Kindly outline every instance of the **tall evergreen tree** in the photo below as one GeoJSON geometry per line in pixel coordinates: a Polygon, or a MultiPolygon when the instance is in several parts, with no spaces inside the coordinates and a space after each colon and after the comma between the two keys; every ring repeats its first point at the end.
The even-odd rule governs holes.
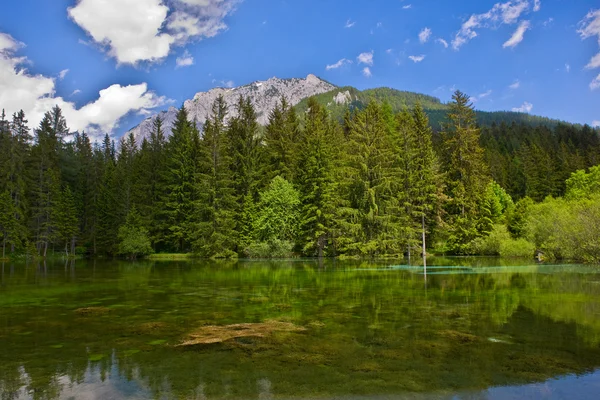
{"type": "Polygon", "coordinates": [[[298,184],[301,197],[300,245],[303,253],[307,255],[322,257],[327,254],[328,248],[333,250],[333,235],[336,187],[335,172],[335,130],[328,117],[326,109],[311,97],[309,104],[301,146],[298,168],[298,184]]]}
{"type": "Polygon", "coordinates": [[[240,253],[252,242],[252,230],[254,213],[259,191],[264,181],[260,168],[262,155],[260,143],[259,130],[256,112],[249,98],[244,99],[241,95],[236,106],[237,117],[231,119],[228,130],[229,155],[231,156],[231,163],[230,167],[234,184],[235,195],[238,206],[235,219],[238,236],[237,248],[240,253]]]}
{"type": "Polygon", "coordinates": [[[477,220],[479,216],[479,208],[484,199],[485,191],[490,178],[483,156],[483,150],[479,143],[480,132],[476,122],[473,106],[466,94],[456,91],[452,97],[448,114],[448,121],[442,132],[442,158],[447,180],[446,194],[449,198],[447,208],[452,228],[449,240],[452,250],[458,253],[465,253],[468,243],[482,233],[477,231],[477,220]]]}
{"type": "Polygon", "coordinates": [[[198,136],[198,132],[188,120],[188,114],[183,105],[178,112],[177,117],[172,129],[172,134],[169,138],[166,149],[165,170],[165,192],[161,201],[161,206],[163,210],[164,219],[168,227],[168,231],[165,235],[165,243],[176,251],[190,251],[189,237],[191,219],[193,216],[193,205],[195,198],[195,187],[196,161],[193,156],[197,150],[193,148],[197,142],[194,136],[198,136]]]}
{"type": "Polygon", "coordinates": [[[266,149],[265,165],[266,173],[271,179],[277,176],[280,176],[289,181],[293,181],[295,177],[295,166],[297,165],[298,149],[297,149],[300,137],[300,133],[299,122],[297,118],[295,110],[290,106],[285,97],[282,97],[281,102],[276,105],[269,117],[269,122],[266,127],[264,141],[266,149]]]}
{"type": "Polygon", "coordinates": [[[227,257],[234,254],[237,236],[235,231],[236,203],[234,183],[231,168],[231,158],[228,153],[229,146],[225,120],[227,116],[227,106],[223,97],[219,96],[213,104],[211,114],[205,124],[203,137],[200,144],[199,165],[197,180],[198,199],[195,204],[195,210],[197,214],[198,226],[195,231],[194,250],[205,257],[227,257]]]}

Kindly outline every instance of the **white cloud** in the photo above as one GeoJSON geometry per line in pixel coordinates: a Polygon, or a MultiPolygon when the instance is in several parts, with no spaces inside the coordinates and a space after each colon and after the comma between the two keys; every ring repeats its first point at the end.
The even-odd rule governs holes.
{"type": "Polygon", "coordinates": [[[356,23],[355,21],[350,21],[352,20],[348,19],[345,25],[345,28],[350,28],[354,27],[356,23]]]}
{"type": "Polygon", "coordinates": [[[365,77],[370,78],[372,75],[372,73],[369,67],[365,67],[362,72],[365,77]]]}
{"type": "Polygon", "coordinates": [[[407,4],[409,5],[404,5],[402,8],[406,10],[406,9],[410,9],[412,8],[412,4],[407,4]]]}
{"type": "Polygon", "coordinates": [[[89,34],[95,43],[99,44],[120,64],[136,64],[140,62],[159,62],[167,56],[174,45],[183,45],[192,40],[213,37],[227,28],[223,19],[233,11],[240,0],[185,0],[169,1],[166,6],[161,0],[79,0],[76,5],[68,9],[69,17],[89,34]]]}
{"type": "Polygon", "coordinates": [[[432,33],[431,29],[427,27],[426,27],[419,33],[418,38],[419,36],[419,41],[423,44],[427,42],[430,38],[432,33]]]}
{"type": "Polygon", "coordinates": [[[61,71],[60,71],[59,75],[59,79],[62,80],[64,79],[69,72],[69,69],[65,69],[61,71]]]}
{"type": "MultiPolygon", "coordinates": [[[[600,9],[590,11],[579,24],[578,32],[583,40],[592,37],[597,37],[598,43],[600,46],[600,9]]],[[[597,55],[593,56],[589,63],[584,67],[587,69],[593,69],[600,68],[600,52],[597,55]]],[[[600,74],[590,83],[590,89],[593,90],[600,88],[600,74]]]]}
{"type": "Polygon", "coordinates": [[[584,67],[587,69],[593,69],[600,68],[600,51],[598,54],[593,57],[592,58],[589,63],[584,67]]]}
{"type": "Polygon", "coordinates": [[[570,64],[566,63],[568,64],[565,64],[565,70],[568,74],[569,73],[571,68],[570,64]]]}
{"type": "Polygon", "coordinates": [[[530,5],[529,0],[511,0],[504,3],[497,3],[487,12],[480,14],[474,14],[466,21],[462,25],[451,44],[455,50],[459,50],[464,44],[478,36],[476,29],[483,28],[490,28],[498,25],[505,24],[509,25],[517,22],[521,15],[529,9],[530,5]]]}
{"type": "MultiPolygon", "coordinates": [[[[148,90],[146,83],[126,86],[114,85],[100,91],[98,99],[78,109],[75,104],[55,95],[55,79],[39,75],[33,75],[21,67],[28,62],[27,58],[14,56],[14,51],[22,46],[10,36],[5,34],[0,34],[0,89],[0,102],[6,109],[9,115],[22,109],[26,114],[31,128],[36,127],[42,119],[45,113],[57,105],[62,109],[71,131],[79,131],[86,130],[93,134],[98,133],[110,132],[117,126],[120,119],[131,112],[157,107],[167,102],[165,98],[157,96],[148,90]]],[[[80,92],[76,90],[72,95],[80,92]]]]}
{"type": "Polygon", "coordinates": [[[513,108],[512,111],[517,112],[525,113],[529,113],[532,111],[533,107],[534,106],[530,103],[526,101],[519,107],[513,108]]]}
{"type": "Polygon", "coordinates": [[[436,39],[436,43],[439,43],[443,45],[445,47],[443,48],[448,48],[449,45],[447,41],[441,38],[437,38],[439,39],[436,39]]]}
{"type": "Polygon", "coordinates": [[[536,12],[540,10],[541,8],[541,0],[534,0],[534,2],[533,11],[536,12]]]}
{"type": "Polygon", "coordinates": [[[470,97],[470,101],[473,103],[475,103],[480,100],[490,96],[493,92],[492,90],[487,90],[487,91],[478,95],[474,97],[470,97]]]}
{"type": "Polygon", "coordinates": [[[424,55],[420,55],[416,56],[412,55],[408,57],[411,60],[415,63],[418,63],[424,60],[426,56],[424,55]]]}
{"type": "Polygon", "coordinates": [[[328,65],[326,66],[326,70],[330,70],[339,68],[346,64],[352,64],[352,61],[344,58],[334,64],[328,65]]]}
{"type": "Polygon", "coordinates": [[[550,26],[554,21],[554,18],[550,17],[551,18],[547,18],[549,19],[543,22],[543,26],[546,27],[550,26]]]}
{"type": "Polygon", "coordinates": [[[394,49],[389,48],[391,49],[387,49],[386,52],[388,54],[392,54],[393,50],[394,49]]]}
{"type": "Polygon", "coordinates": [[[77,89],[73,91],[70,96],[71,97],[73,96],[81,93],[81,90],[79,89],[77,89]]]}
{"type": "Polygon", "coordinates": [[[600,128],[600,120],[595,120],[593,121],[592,122],[592,127],[598,128],[599,126],[600,128]]]}
{"type": "Polygon", "coordinates": [[[600,89],[600,73],[589,85],[591,90],[595,90],[600,89]]]}
{"type": "Polygon", "coordinates": [[[233,88],[235,85],[234,81],[230,80],[224,81],[226,80],[222,80],[221,83],[221,85],[227,88],[233,88]]]}
{"type": "Polygon", "coordinates": [[[374,52],[375,51],[370,51],[372,52],[365,52],[360,54],[357,58],[359,64],[363,63],[369,66],[373,66],[374,62],[373,60],[374,52]]]}
{"type": "Polygon", "coordinates": [[[517,28],[509,40],[508,40],[503,44],[503,48],[511,47],[515,47],[523,41],[525,32],[530,28],[530,21],[522,21],[517,28]]]}
{"type": "Polygon", "coordinates": [[[517,80],[515,82],[510,85],[509,86],[510,89],[515,90],[519,88],[520,86],[520,82],[521,81],[517,80]]]}
{"type": "Polygon", "coordinates": [[[194,65],[194,58],[189,51],[185,50],[183,55],[177,58],[176,61],[176,68],[178,68],[190,66],[194,65]]]}

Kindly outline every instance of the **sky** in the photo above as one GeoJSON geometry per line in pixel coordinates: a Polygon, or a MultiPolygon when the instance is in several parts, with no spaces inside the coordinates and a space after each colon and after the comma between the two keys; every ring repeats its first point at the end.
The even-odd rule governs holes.
{"type": "Polygon", "coordinates": [[[31,129],[36,127],[46,111],[59,104],[72,131],[84,130],[96,138],[108,132],[117,138],[149,115],[192,98],[195,93],[217,87],[234,87],[273,77],[290,78],[314,74],[338,86],[352,86],[363,89],[383,86],[433,95],[447,102],[456,88],[468,94],[477,109],[521,111],[572,122],[600,126],[600,3],[596,0],[513,0],[496,2],[481,0],[54,0],[22,0],[4,2],[0,16],[0,106],[9,116],[21,109],[25,111],[31,129]]]}

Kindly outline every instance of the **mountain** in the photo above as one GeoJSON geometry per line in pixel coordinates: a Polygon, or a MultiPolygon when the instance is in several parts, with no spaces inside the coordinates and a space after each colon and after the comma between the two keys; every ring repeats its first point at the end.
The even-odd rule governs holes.
{"type": "MultiPolygon", "coordinates": [[[[352,87],[341,87],[315,96],[317,101],[328,108],[332,116],[338,120],[342,120],[347,108],[364,108],[370,100],[389,103],[394,112],[399,112],[404,106],[413,107],[418,100],[429,117],[431,126],[436,130],[441,128],[449,108],[448,104],[442,102],[436,97],[412,92],[402,91],[385,87],[360,91],[352,87]]],[[[502,123],[521,123],[534,126],[545,125],[552,128],[562,123],[569,124],[566,122],[530,114],[508,111],[496,111],[492,112],[476,110],[477,121],[482,126],[489,126],[502,123]]],[[[308,104],[307,98],[296,105],[297,111],[301,114],[306,111],[308,104]]]]}
{"type": "MultiPolygon", "coordinates": [[[[229,118],[236,116],[235,106],[240,96],[249,97],[257,113],[258,121],[262,126],[267,124],[270,113],[281,99],[283,95],[291,105],[295,105],[304,99],[316,95],[334,90],[335,86],[311,74],[304,79],[295,78],[291,79],[280,79],[275,77],[264,81],[260,81],[236,88],[216,88],[206,92],[198,92],[193,99],[183,102],[188,113],[190,121],[195,121],[201,130],[210,113],[213,102],[219,95],[223,95],[229,109],[229,118]]],[[[147,119],[127,133],[132,132],[138,143],[149,137],[156,115],[147,119]]],[[[166,136],[170,135],[172,126],[175,120],[177,112],[176,107],[172,107],[158,114],[164,121],[164,128],[166,136]]]]}
{"type": "MultiPolygon", "coordinates": [[[[275,77],[264,81],[260,81],[236,88],[214,88],[207,92],[199,92],[190,100],[183,102],[191,121],[196,121],[199,129],[203,127],[214,101],[219,95],[223,95],[229,109],[229,118],[236,116],[235,106],[240,96],[249,97],[256,110],[259,124],[266,125],[270,113],[283,96],[301,115],[306,111],[309,97],[315,96],[316,100],[327,107],[332,116],[341,120],[347,108],[363,108],[371,99],[390,104],[394,112],[400,111],[404,106],[412,107],[419,101],[430,118],[431,126],[436,130],[440,129],[448,111],[448,104],[433,96],[387,88],[369,89],[362,91],[352,87],[338,87],[311,74],[305,78],[281,79],[275,77]]],[[[544,125],[552,128],[566,122],[518,112],[502,111],[489,112],[476,110],[476,117],[481,126],[504,123],[522,123],[535,126],[544,125]]],[[[145,138],[149,137],[157,115],[148,118],[130,131],[139,143],[145,138]]],[[[166,137],[170,135],[172,125],[176,117],[177,109],[173,107],[157,114],[163,118],[166,137]]]]}

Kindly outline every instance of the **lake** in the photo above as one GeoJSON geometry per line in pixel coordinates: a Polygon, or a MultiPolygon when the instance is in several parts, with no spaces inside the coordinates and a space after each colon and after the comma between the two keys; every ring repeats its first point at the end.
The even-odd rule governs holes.
{"type": "Polygon", "coordinates": [[[600,267],[579,265],[544,265],[532,261],[476,258],[432,258],[425,281],[422,266],[409,267],[393,261],[369,262],[317,260],[213,262],[87,261],[1,264],[0,293],[0,399],[7,399],[508,399],[531,398],[554,399],[597,399],[600,388],[600,267]]]}

